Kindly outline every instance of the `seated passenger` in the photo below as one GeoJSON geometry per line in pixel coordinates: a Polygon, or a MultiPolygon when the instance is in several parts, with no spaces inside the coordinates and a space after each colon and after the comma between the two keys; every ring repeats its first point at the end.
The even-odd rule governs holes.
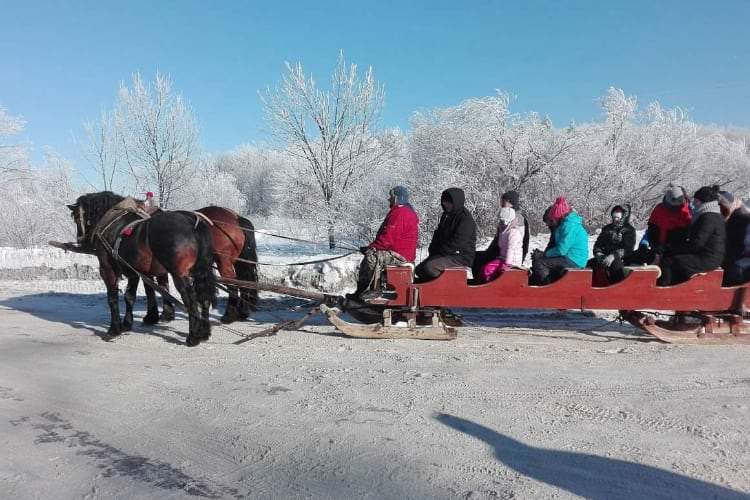
{"type": "Polygon", "coordinates": [[[724,286],[734,286],[746,283],[750,280],[750,224],[747,224],[746,231],[743,243],[743,251],[736,260],[732,262],[731,267],[725,269],[724,286]]]}
{"type": "Polygon", "coordinates": [[[594,245],[593,251],[594,257],[588,262],[587,267],[597,270],[605,271],[608,283],[615,283],[624,280],[623,268],[625,259],[633,253],[636,243],[636,233],[634,227],[629,223],[630,211],[630,205],[621,206],[617,204],[610,212],[612,222],[603,228],[594,245]]]}
{"type": "MultiPolygon", "coordinates": [[[[530,231],[528,221],[521,210],[519,193],[515,191],[507,191],[501,197],[500,204],[500,208],[511,208],[515,210],[517,219],[522,221],[524,229],[522,249],[522,255],[521,266],[528,252],[529,245],[530,231]]],[[[497,236],[497,232],[495,237],[485,251],[476,251],[472,267],[473,275],[476,281],[481,281],[482,271],[485,265],[489,262],[498,258],[498,247],[497,236]]]]}
{"type": "Polygon", "coordinates": [[[726,233],[724,220],[721,214],[718,201],[719,197],[719,186],[704,186],[695,193],[693,201],[693,214],[687,242],[667,246],[661,264],[662,275],[659,281],[659,286],[668,286],[687,281],[693,274],[705,272],[719,268],[722,264],[725,253],[726,233]]]}
{"type": "Polygon", "coordinates": [[[500,221],[494,241],[497,247],[496,253],[498,257],[490,261],[483,266],[481,273],[481,278],[485,282],[495,279],[504,272],[514,267],[522,266],[523,260],[523,242],[525,229],[523,223],[523,217],[512,208],[505,207],[500,210],[500,221]]]}
{"type": "Polygon", "coordinates": [[[396,265],[415,261],[418,236],[418,229],[419,219],[414,209],[409,203],[409,193],[406,187],[396,186],[389,191],[389,203],[390,209],[379,229],[374,241],[367,246],[359,248],[364,256],[359,268],[357,289],[353,296],[365,299],[378,297],[382,291],[381,276],[387,265],[396,265]]]}
{"type": "Polygon", "coordinates": [[[581,217],[571,209],[564,197],[559,197],[552,206],[549,212],[550,223],[553,227],[554,245],[543,252],[536,250],[533,258],[531,283],[535,285],[545,285],[560,277],[567,268],[582,268],[586,265],[588,258],[588,237],[581,217]]]}
{"type": "Polygon", "coordinates": [[[723,285],[728,286],[738,285],[747,281],[746,277],[747,265],[747,248],[745,243],[747,232],[750,227],[750,212],[744,205],[739,198],[735,198],[730,192],[722,191],[719,197],[720,210],[726,222],[726,246],[724,262],[722,266],[725,272],[723,285]]]}
{"type": "Polygon", "coordinates": [[[436,278],[448,267],[470,267],[473,263],[476,247],[476,224],[471,214],[464,206],[465,197],[463,191],[458,188],[450,188],[442,192],[441,199],[442,214],[429,246],[427,258],[415,268],[416,282],[425,282],[436,278]]]}
{"type": "Polygon", "coordinates": [[[663,254],[666,245],[678,245],[686,241],[691,219],[688,198],[683,188],[674,184],[669,184],[661,202],[653,210],[649,218],[647,230],[636,251],[629,257],[625,259],[625,265],[640,264],[658,264],[663,254]]]}

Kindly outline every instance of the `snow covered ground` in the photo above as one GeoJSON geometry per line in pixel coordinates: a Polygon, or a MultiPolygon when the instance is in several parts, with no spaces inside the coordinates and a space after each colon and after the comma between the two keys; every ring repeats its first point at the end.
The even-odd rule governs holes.
{"type": "MultiPolygon", "coordinates": [[[[109,317],[100,280],[66,278],[49,273],[18,279],[7,273],[0,285],[0,498],[164,499],[199,498],[493,498],[671,498],[675,499],[750,498],[750,370],[748,346],[671,346],[655,342],[608,317],[580,313],[465,311],[467,323],[454,342],[356,340],[341,336],[319,316],[299,330],[238,344],[235,331],[250,333],[305,313],[307,302],[265,293],[252,321],[214,328],[211,341],[193,349],[183,346],[188,323],[180,313],[174,323],[146,328],[137,323],[134,331],[111,343],[103,340],[109,317]]],[[[0,271],[95,267],[90,257],[45,250],[0,252],[0,271]]],[[[299,273],[284,267],[265,267],[264,277],[336,290],[351,284],[358,256],[336,262],[338,278],[321,282],[313,268],[299,273]]],[[[319,257],[321,250],[271,244],[259,238],[260,259],[279,263],[319,257]]],[[[144,299],[138,297],[136,317],[143,317],[144,299]]]]}

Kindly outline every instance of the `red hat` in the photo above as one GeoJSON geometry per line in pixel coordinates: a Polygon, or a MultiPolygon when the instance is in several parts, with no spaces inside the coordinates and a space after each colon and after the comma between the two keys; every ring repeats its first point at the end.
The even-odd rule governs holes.
{"type": "Polygon", "coordinates": [[[558,197],[555,201],[551,208],[549,215],[550,219],[555,220],[560,220],[570,213],[572,210],[568,203],[564,197],[558,197]]]}
{"type": "Polygon", "coordinates": [[[153,192],[152,192],[148,191],[150,192],[146,192],[146,197],[148,198],[152,198],[153,196],[153,192]]]}

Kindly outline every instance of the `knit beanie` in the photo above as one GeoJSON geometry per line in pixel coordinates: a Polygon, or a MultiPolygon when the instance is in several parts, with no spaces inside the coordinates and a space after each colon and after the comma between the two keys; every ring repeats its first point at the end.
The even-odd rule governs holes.
{"type": "Polygon", "coordinates": [[[499,217],[501,221],[506,225],[510,224],[516,217],[516,213],[514,209],[509,207],[504,207],[500,209],[499,217]]]}
{"type": "Polygon", "coordinates": [[[694,197],[703,203],[714,201],[718,201],[720,192],[718,186],[702,186],[699,190],[695,192],[694,197]]]}
{"type": "Polygon", "coordinates": [[[549,217],[552,220],[558,221],[562,219],[572,211],[572,210],[568,203],[564,197],[558,197],[555,201],[551,208],[550,212],[549,217]]]}
{"type": "Polygon", "coordinates": [[[675,184],[670,183],[667,188],[664,195],[663,200],[665,204],[677,207],[678,206],[682,206],[685,200],[684,194],[681,187],[675,184]]]}
{"type": "Polygon", "coordinates": [[[507,201],[511,204],[514,209],[520,208],[520,194],[516,191],[507,191],[502,195],[501,200],[507,201]]]}
{"type": "Polygon", "coordinates": [[[403,186],[395,186],[390,190],[389,194],[394,197],[397,205],[403,205],[409,203],[409,192],[407,188],[403,186]]]}

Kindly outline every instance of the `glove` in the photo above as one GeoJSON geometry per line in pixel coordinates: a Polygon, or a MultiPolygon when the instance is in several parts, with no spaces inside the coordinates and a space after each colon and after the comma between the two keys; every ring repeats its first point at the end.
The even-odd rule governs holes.
{"type": "Polygon", "coordinates": [[[615,259],[615,258],[614,254],[609,254],[603,258],[601,262],[603,266],[607,267],[607,268],[611,266],[615,259]]]}
{"type": "Polygon", "coordinates": [[[602,264],[605,256],[603,253],[595,253],[594,258],[597,264],[602,264]]]}
{"type": "Polygon", "coordinates": [[[623,249],[617,249],[615,252],[616,256],[617,256],[621,259],[623,259],[625,254],[625,250],[623,249]]]}
{"type": "Polygon", "coordinates": [[[368,246],[360,246],[359,249],[360,253],[364,254],[371,248],[368,246]]]}
{"type": "Polygon", "coordinates": [[[531,255],[532,261],[540,258],[543,257],[544,253],[542,250],[538,249],[534,249],[531,255]]]}

